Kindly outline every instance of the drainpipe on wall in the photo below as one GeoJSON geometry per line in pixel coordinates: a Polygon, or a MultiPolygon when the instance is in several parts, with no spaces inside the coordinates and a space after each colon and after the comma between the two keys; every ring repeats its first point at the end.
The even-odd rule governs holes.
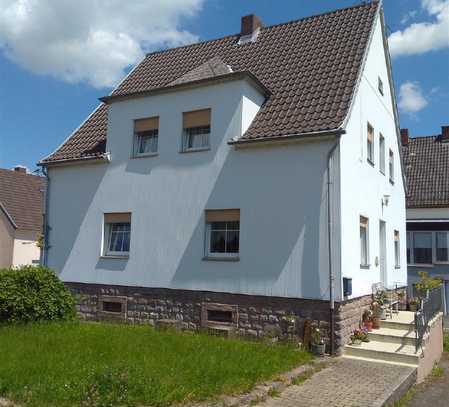
{"type": "Polygon", "coordinates": [[[49,200],[50,186],[50,178],[48,174],[48,170],[46,166],[42,166],[42,171],[46,179],[45,203],[44,214],[44,226],[43,224],[44,232],[44,237],[43,252],[42,265],[47,267],[48,261],[49,240],[49,236],[48,215],[49,200]]]}
{"type": "Polygon", "coordinates": [[[330,313],[329,317],[330,333],[330,354],[335,355],[335,313],[334,311],[335,307],[334,292],[333,288],[334,282],[334,277],[332,265],[332,221],[331,198],[331,187],[332,183],[331,178],[331,161],[334,152],[339,145],[340,139],[339,133],[336,137],[337,139],[328,154],[327,159],[327,199],[328,233],[328,259],[329,281],[329,293],[330,313]]]}

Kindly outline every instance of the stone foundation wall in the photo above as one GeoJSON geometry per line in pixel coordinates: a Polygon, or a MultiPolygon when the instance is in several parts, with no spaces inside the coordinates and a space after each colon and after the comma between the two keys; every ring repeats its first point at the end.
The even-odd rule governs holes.
{"type": "MultiPolygon", "coordinates": [[[[247,295],[174,289],[116,286],[76,283],[66,283],[73,293],[78,295],[77,308],[78,314],[85,320],[116,320],[130,323],[154,325],[170,321],[177,321],[177,325],[182,329],[198,330],[224,326],[232,330],[235,334],[254,338],[277,337],[283,339],[295,337],[303,338],[306,321],[319,328],[327,346],[330,342],[329,321],[329,301],[247,295]],[[230,321],[223,323],[208,322],[207,309],[229,311],[230,321]],[[116,301],[114,312],[107,312],[112,308],[102,304],[116,301]]],[[[363,312],[370,307],[372,295],[335,303],[335,350],[340,354],[342,349],[350,340],[350,336],[354,330],[360,327],[363,312]]]]}

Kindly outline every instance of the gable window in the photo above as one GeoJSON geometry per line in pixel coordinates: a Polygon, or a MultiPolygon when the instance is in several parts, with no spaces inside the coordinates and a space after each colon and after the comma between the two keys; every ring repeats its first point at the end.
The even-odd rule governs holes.
{"type": "Polygon", "coordinates": [[[131,213],[104,213],[104,226],[103,249],[103,256],[123,256],[125,257],[129,255],[130,245],[131,221],[131,213]]]}
{"type": "Polygon", "coordinates": [[[206,257],[218,257],[238,258],[239,252],[240,218],[240,209],[227,209],[225,210],[206,210],[206,257]]]}
{"type": "Polygon", "coordinates": [[[206,150],[210,148],[209,139],[211,127],[211,109],[204,109],[202,110],[192,111],[183,113],[183,124],[182,147],[182,152],[206,150]]]}
{"type": "Polygon", "coordinates": [[[361,267],[369,267],[369,241],[368,237],[369,229],[369,221],[367,217],[360,216],[360,254],[361,252],[360,263],[361,267]]]}
{"type": "Polygon", "coordinates": [[[152,155],[157,154],[158,148],[158,139],[159,117],[151,117],[153,118],[139,119],[134,121],[134,143],[133,156],[136,157],[152,155]]]}
{"type": "Polygon", "coordinates": [[[374,165],[374,129],[368,122],[367,129],[367,159],[370,164],[374,165]]]}
{"type": "Polygon", "coordinates": [[[413,232],[413,264],[432,264],[432,232],[413,232]]]}
{"type": "Polygon", "coordinates": [[[379,164],[380,172],[383,174],[385,174],[385,139],[382,134],[380,134],[379,139],[379,164]]]}
{"type": "Polygon", "coordinates": [[[435,235],[436,257],[436,261],[439,262],[449,262],[449,232],[445,231],[441,231],[443,232],[436,232],[435,235]]]}
{"type": "Polygon", "coordinates": [[[400,244],[399,231],[394,230],[394,248],[395,262],[395,266],[396,268],[400,268],[400,244]]]}
{"type": "Polygon", "coordinates": [[[394,183],[394,157],[393,152],[390,148],[389,153],[389,179],[391,183],[394,183]]]}
{"type": "Polygon", "coordinates": [[[383,95],[384,95],[384,91],[383,82],[381,78],[379,76],[378,79],[378,89],[380,94],[383,95]]]}

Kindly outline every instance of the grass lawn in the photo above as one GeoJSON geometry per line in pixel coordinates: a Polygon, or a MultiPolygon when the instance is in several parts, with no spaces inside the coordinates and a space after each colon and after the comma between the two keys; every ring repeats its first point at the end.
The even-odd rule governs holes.
{"type": "Polygon", "coordinates": [[[147,326],[116,325],[75,322],[28,325],[24,326],[4,326],[0,328],[0,395],[18,402],[25,406],[133,406],[140,405],[165,406],[175,403],[209,399],[221,394],[247,391],[257,383],[311,360],[310,354],[282,345],[271,345],[240,340],[230,340],[206,335],[157,331],[147,326]]]}
{"type": "Polygon", "coordinates": [[[449,334],[445,334],[444,337],[444,350],[445,352],[449,352],[449,334]]]}

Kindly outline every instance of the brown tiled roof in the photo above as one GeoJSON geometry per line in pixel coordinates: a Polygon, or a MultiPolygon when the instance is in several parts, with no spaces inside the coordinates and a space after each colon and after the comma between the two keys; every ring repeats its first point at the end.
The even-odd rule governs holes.
{"type": "Polygon", "coordinates": [[[410,138],[407,146],[402,146],[403,157],[407,183],[407,207],[412,208],[439,207],[449,207],[449,142],[441,142],[441,136],[431,136],[427,137],[420,137],[410,138]]]}
{"type": "MultiPolygon", "coordinates": [[[[346,118],[378,7],[377,1],[273,26],[262,27],[256,41],[238,45],[239,35],[232,35],[219,39],[149,54],[112,93],[111,96],[130,95],[149,91],[166,86],[184,77],[213,58],[218,58],[235,71],[249,71],[273,93],[260,110],[241,140],[252,140],[338,129],[346,118]]],[[[100,105],[96,112],[54,153],[42,162],[85,157],[94,157],[104,151],[107,115],[105,105],[100,105]]]]}
{"type": "Polygon", "coordinates": [[[45,178],[12,170],[0,169],[0,203],[14,223],[18,229],[38,231],[42,230],[44,206],[44,198],[45,178]]]}

